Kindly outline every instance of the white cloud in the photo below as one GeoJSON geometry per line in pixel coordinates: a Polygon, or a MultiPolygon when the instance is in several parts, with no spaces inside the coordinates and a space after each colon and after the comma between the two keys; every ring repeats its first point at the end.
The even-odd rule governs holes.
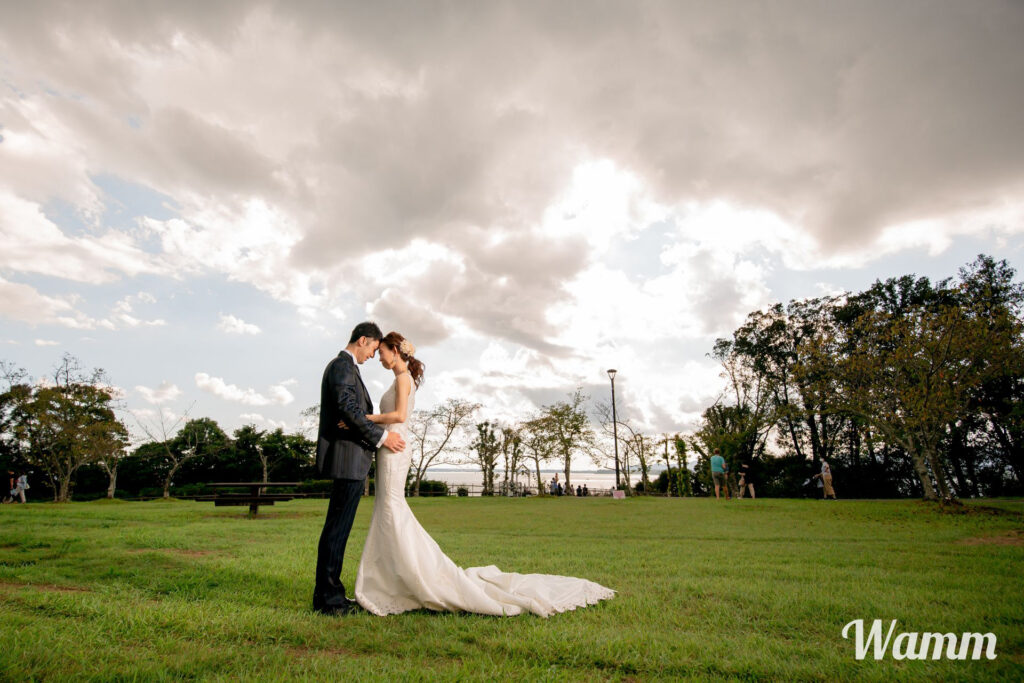
{"type": "Polygon", "coordinates": [[[287,405],[294,401],[294,396],[281,384],[271,386],[269,390],[269,396],[265,396],[250,388],[243,389],[235,385],[226,383],[222,378],[210,376],[206,373],[200,372],[195,375],[196,386],[203,390],[228,401],[237,402],[252,406],[277,405],[287,405]]]}
{"type": "Polygon", "coordinates": [[[137,297],[128,296],[116,302],[107,317],[98,319],[86,315],[75,309],[81,298],[76,295],[65,297],[53,297],[41,294],[34,288],[28,285],[8,281],[0,277],[0,315],[18,321],[34,325],[57,325],[73,329],[88,330],[99,328],[113,330],[143,326],[144,327],[163,326],[167,323],[162,319],[145,320],[134,317],[132,301],[137,297]]]}
{"type": "MultiPolygon", "coordinates": [[[[727,334],[747,312],[768,303],[778,270],[863,269],[887,254],[940,254],[965,235],[996,245],[1019,241],[1024,227],[1024,90],[1015,86],[1024,63],[1024,13],[1018,3],[965,3],[936,14],[929,2],[828,4],[776,3],[756,14],[740,3],[598,3],[581,14],[565,4],[507,2],[450,5],[400,14],[342,3],[169,3],[132,15],[118,2],[28,3],[0,24],[0,78],[8,87],[0,97],[0,272],[92,285],[149,277],[239,282],[295,307],[306,324],[335,329],[335,319],[369,315],[449,362],[453,346],[474,345],[464,368],[432,375],[433,387],[474,392],[510,415],[612,363],[623,366],[623,397],[652,423],[687,419],[695,400],[715,394],[703,355],[715,335],[727,334]],[[100,179],[111,176],[169,199],[170,210],[121,206],[100,179]]],[[[143,306],[157,303],[151,293],[100,302],[97,287],[65,294],[0,278],[0,315],[19,324],[117,330],[167,324],[143,306]]],[[[257,392],[199,372],[204,390],[247,405],[283,405],[294,399],[287,382],[257,392]]],[[[223,313],[217,326],[226,333],[257,334],[259,327],[223,313]]]]}
{"type": "Polygon", "coordinates": [[[232,315],[220,313],[220,321],[217,328],[223,332],[230,334],[241,334],[256,335],[261,333],[261,329],[257,325],[248,323],[232,315]]]}
{"type": "Polygon", "coordinates": [[[125,297],[115,304],[108,318],[98,322],[99,326],[109,329],[144,327],[159,327],[168,324],[162,319],[144,320],[133,315],[135,302],[139,301],[143,303],[155,303],[155,298],[145,293],[141,293],[138,295],[125,297]]]}
{"type": "Polygon", "coordinates": [[[239,415],[239,419],[248,424],[262,423],[267,425],[272,429],[280,428],[285,430],[288,429],[288,425],[286,421],[278,421],[273,419],[267,418],[260,414],[256,413],[244,413],[239,415]]]}
{"type": "Polygon", "coordinates": [[[139,249],[132,237],[122,232],[109,230],[98,236],[69,237],[43,214],[40,206],[15,195],[0,186],[0,267],[10,271],[38,274],[94,284],[113,281],[122,274],[132,276],[142,273],[157,273],[163,270],[151,256],[139,249]]]}
{"type": "Polygon", "coordinates": [[[92,320],[75,311],[71,300],[43,295],[29,285],[11,282],[0,276],[0,314],[7,318],[33,325],[48,324],[56,324],[79,329],[90,329],[94,324],[92,320]]]}
{"type": "Polygon", "coordinates": [[[36,339],[34,342],[36,346],[56,346],[60,344],[60,342],[51,340],[40,339],[36,339]]]}
{"type": "Polygon", "coordinates": [[[161,404],[174,401],[180,397],[182,392],[177,385],[165,380],[155,389],[149,388],[138,384],[135,389],[149,404],[161,404]]]}

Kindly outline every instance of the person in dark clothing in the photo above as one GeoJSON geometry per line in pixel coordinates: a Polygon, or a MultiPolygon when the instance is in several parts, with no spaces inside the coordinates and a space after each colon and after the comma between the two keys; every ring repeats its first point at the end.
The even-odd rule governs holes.
{"type": "Polygon", "coordinates": [[[739,482],[738,486],[739,490],[739,498],[743,499],[745,490],[749,488],[750,496],[752,499],[756,499],[754,484],[753,472],[752,469],[748,463],[744,463],[740,466],[739,477],[739,482]]]}

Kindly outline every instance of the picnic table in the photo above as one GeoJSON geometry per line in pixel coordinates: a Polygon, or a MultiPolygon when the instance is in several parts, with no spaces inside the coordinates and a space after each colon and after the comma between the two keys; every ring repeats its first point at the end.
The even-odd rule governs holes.
{"type": "Polygon", "coordinates": [[[260,505],[273,505],[277,502],[292,500],[298,494],[282,493],[266,493],[264,489],[299,486],[300,482],[219,482],[206,485],[212,488],[250,488],[250,493],[218,493],[211,497],[204,497],[205,500],[213,500],[216,506],[232,506],[249,505],[249,515],[253,516],[257,514],[260,505]]]}

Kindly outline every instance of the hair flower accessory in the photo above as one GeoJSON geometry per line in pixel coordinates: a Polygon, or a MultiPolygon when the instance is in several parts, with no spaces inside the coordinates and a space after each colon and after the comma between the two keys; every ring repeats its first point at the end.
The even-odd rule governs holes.
{"type": "Polygon", "coordinates": [[[404,339],[400,342],[399,349],[400,353],[405,356],[412,356],[415,352],[416,348],[409,340],[404,339]]]}

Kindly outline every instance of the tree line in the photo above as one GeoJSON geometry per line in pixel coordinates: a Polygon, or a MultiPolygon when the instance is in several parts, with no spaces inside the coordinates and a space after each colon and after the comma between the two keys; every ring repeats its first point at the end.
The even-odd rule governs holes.
{"type": "Polygon", "coordinates": [[[566,400],[542,407],[535,415],[512,425],[478,422],[465,459],[481,467],[485,494],[507,491],[509,472],[535,476],[538,491],[545,490],[540,465],[555,461],[563,471],[566,490],[571,489],[571,462],[583,458],[610,470],[617,450],[624,483],[639,478],[631,492],[706,496],[711,490],[710,457],[717,449],[728,462],[732,487],[741,465],[746,465],[760,495],[787,497],[813,495],[812,477],[825,459],[846,497],[922,497],[929,500],[1024,494],[1024,289],[1009,263],[981,254],[951,277],[936,281],[912,275],[879,280],[861,292],[791,301],[751,313],[730,337],[718,339],[709,355],[720,363],[726,390],[702,414],[696,429],[687,434],[647,433],[628,417],[613,420],[611,406],[600,401],[588,415],[588,398],[579,389],[566,400]],[[493,474],[500,464],[506,479],[496,484],[493,474]]]}
{"type": "MultiPolygon", "coordinates": [[[[650,434],[627,416],[613,420],[610,404],[595,403],[580,389],[512,424],[481,418],[482,405],[454,398],[411,417],[409,494],[420,495],[429,467],[472,464],[482,473],[484,495],[514,494],[523,478],[546,490],[542,466],[557,463],[566,490],[572,492],[572,464],[582,459],[611,470],[617,453],[624,483],[640,477],[631,493],[657,492],[675,496],[704,495],[710,491],[710,455],[718,448],[734,474],[746,463],[760,495],[805,496],[810,475],[827,459],[846,497],[922,497],[929,499],[1021,494],[1024,490],[1024,349],[1022,345],[1024,290],[1008,263],[982,254],[952,277],[936,281],[910,275],[878,281],[862,292],[792,301],[751,313],[731,337],[718,339],[709,355],[720,363],[726,388],[689,434],[650,434]]],[[[303,433],[243,426],[228,436],[213,419],[157,416],[134,425],[143,442],[130,449],[129,429],[118,416],[118,400],[102,370],[84,372],[76,358],[66,355],[50,377],[32,384],[25,371],[0,362],[6,387],[0,395],[0,464],[38,469],[57,501],[71,500],[71,493],[140,496],[182,494],[212,481],[315,480],[314,443],[303,433]]],[[[315,423],[317,408],[303,411],[315,423]]]]}
{"type": "Polygon", "coordinates": [[[704,470],[710,449],[720,448],[734,472],[740,463],[753,463],[780,495],[798,493],[811,465],[827,460],[848,497],[918,497],[937,499],[1021,494],[1024,490],[1024,352],[1022,342],[1024,290],[1007,261],[981,255],[953,276],[935,282],[911,275],[877,281],[863,292],[794,301],[751,313],[731,337],[717,340],[711,355],[721,363],[728,390],[704,413],[699,427],[688,442],[699,452],[698,469],[704,470]]]}
{"type": "Polygon", "coordinates": [[[212,418],[190,418],[187,413],[172,420],[161,411],[151,419],[138,419],[131,429],[120,414],[118,398],[102,370],[85,371],[76,357],[65,355],[51,376],[31,383],[25,370],[0,362],[6,389],[0,393],[0,467],[22,471],[33,470],[32,491],[49,490],[55,501],[64,502],[76,497],[147,497],[195,494],[204,484],[219,481],[268,481],[268,477],[300,481],[314,478],[314,444],[302,432],[286,433],[282,429],[260,430],[250,424],[235,430],[230,437],[212,418]],[[141,443],[132,448],[132,429],[141,436],[141,443]]]}

